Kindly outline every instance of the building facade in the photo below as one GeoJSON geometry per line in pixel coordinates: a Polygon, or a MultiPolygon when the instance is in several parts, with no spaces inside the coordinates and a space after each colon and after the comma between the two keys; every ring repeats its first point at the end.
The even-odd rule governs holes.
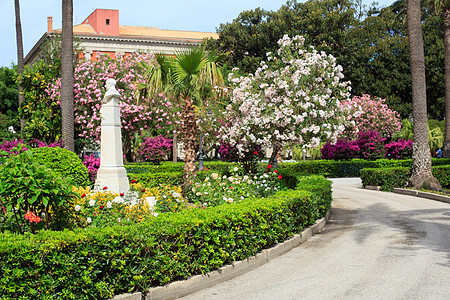
{"type": "MultiPolygon", "coordinates": [[[[78,40],[82,49],[81,57],[95,61],[98,55],[107,55],[113,57],[119,54],[127,56],[135,52],[174,54],[178,50],[198,45],[206,38],[218,38],[217,33],[204,32],[168,30],[164,30],[153,27],[132,26],[120,25],[119,20],[119,11],[108,9],[96,9],[80,24],[73,27],[74,38],[78,40]]],[[[61,33],[61,29],[53,30],[53,24],[52,17],[48,17],[47,21],[48,25],[48,30],[28,53],[25,59],[25,64],[31,64],[35,62],[41,50],[42,45],[46,40],[58,37],[61,33]]]]}

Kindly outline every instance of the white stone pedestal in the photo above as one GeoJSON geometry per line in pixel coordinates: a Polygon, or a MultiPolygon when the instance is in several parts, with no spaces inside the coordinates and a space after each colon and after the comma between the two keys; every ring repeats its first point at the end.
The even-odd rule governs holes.
{"type": "Polygon", "coordinates": [[[100,157],[101,161],[96,180],[95,185],[100,189],[107,187],[109,191],[120,193],[126,193],[129,189],[129,182],[126,171],[123,165],[123,158],[122,145],[121,128],[119,99],[120,95],[115,88],[115,80],[109,78],[106,85],[108,91],[105,95],[100,113],[102,118],[101,123],[101,144],[100,157]]]}

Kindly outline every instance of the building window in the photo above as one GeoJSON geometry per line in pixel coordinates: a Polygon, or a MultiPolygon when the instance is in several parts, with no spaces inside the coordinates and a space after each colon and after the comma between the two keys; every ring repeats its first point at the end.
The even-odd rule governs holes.
{"type": "Polygon", "coordinates": [[[106,24],[107,26],[110,25],[110,19],[106,19],[106,24]]]}

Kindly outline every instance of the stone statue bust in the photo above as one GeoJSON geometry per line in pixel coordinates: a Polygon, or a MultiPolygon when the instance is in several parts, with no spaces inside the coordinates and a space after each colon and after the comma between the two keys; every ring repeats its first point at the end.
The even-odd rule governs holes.
{"type": "Polygon", "coordinates": [[[118,104],[118,99],[120,98],[120,94],[119,93],[116,89],[115,86],[117,81],[111,78],[106,81],[105,89],[107,90],[104,96],[102,103],[104,104],[108,104],[113,98],[117,98],[117,103],[114,104],[118,104]]]}

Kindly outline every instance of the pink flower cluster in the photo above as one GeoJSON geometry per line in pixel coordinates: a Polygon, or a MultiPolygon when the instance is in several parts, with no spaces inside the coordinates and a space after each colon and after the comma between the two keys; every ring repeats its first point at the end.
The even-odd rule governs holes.
{"type": "MultiPolygon", "coordinates": [[[[162,94],[159,99],[136,99],[136,83],[145,83],[144,74],[146,70],[139,63],[144,62],[151,65],[156,63],[153,54],[141,54],[135,53],[126,57],[122,56],[112,59],[100,56],[98,61],[83,61],[74,67],[74,90],[76,134],[83,138],[93,138],[98,142],[100,138],[101,124],[100,108],[105,90],[104,86],[107,79],[113,78],[117,81],[116,88],[121,95],[120,103],[122,128],[122,137],[129,142],[136,132],[139,133],[145,130],[150,130],[163,133],[172,133],[174,124],[179,122],[181,115],[173,103],[162,94]]],[[[60,101],[60,78],[55,83],[49,86],[47,92],[52,100],[60,101]]]]}
{"type": "Polygon", "coordinates": [[[399,116],[398,112],[389,109],[384,99],[383,99],[365,94],[360,97],[356,96],[350,100],[341,102],[342,104],[348,111],[347,121],[346,129],[344,133],[347,137],[356,137],[359,131],[360,132],[376,131],[382,135],[388,137],[392,136],[395,132],[400,130],[401,126],[400,116],[399,116]]]}

